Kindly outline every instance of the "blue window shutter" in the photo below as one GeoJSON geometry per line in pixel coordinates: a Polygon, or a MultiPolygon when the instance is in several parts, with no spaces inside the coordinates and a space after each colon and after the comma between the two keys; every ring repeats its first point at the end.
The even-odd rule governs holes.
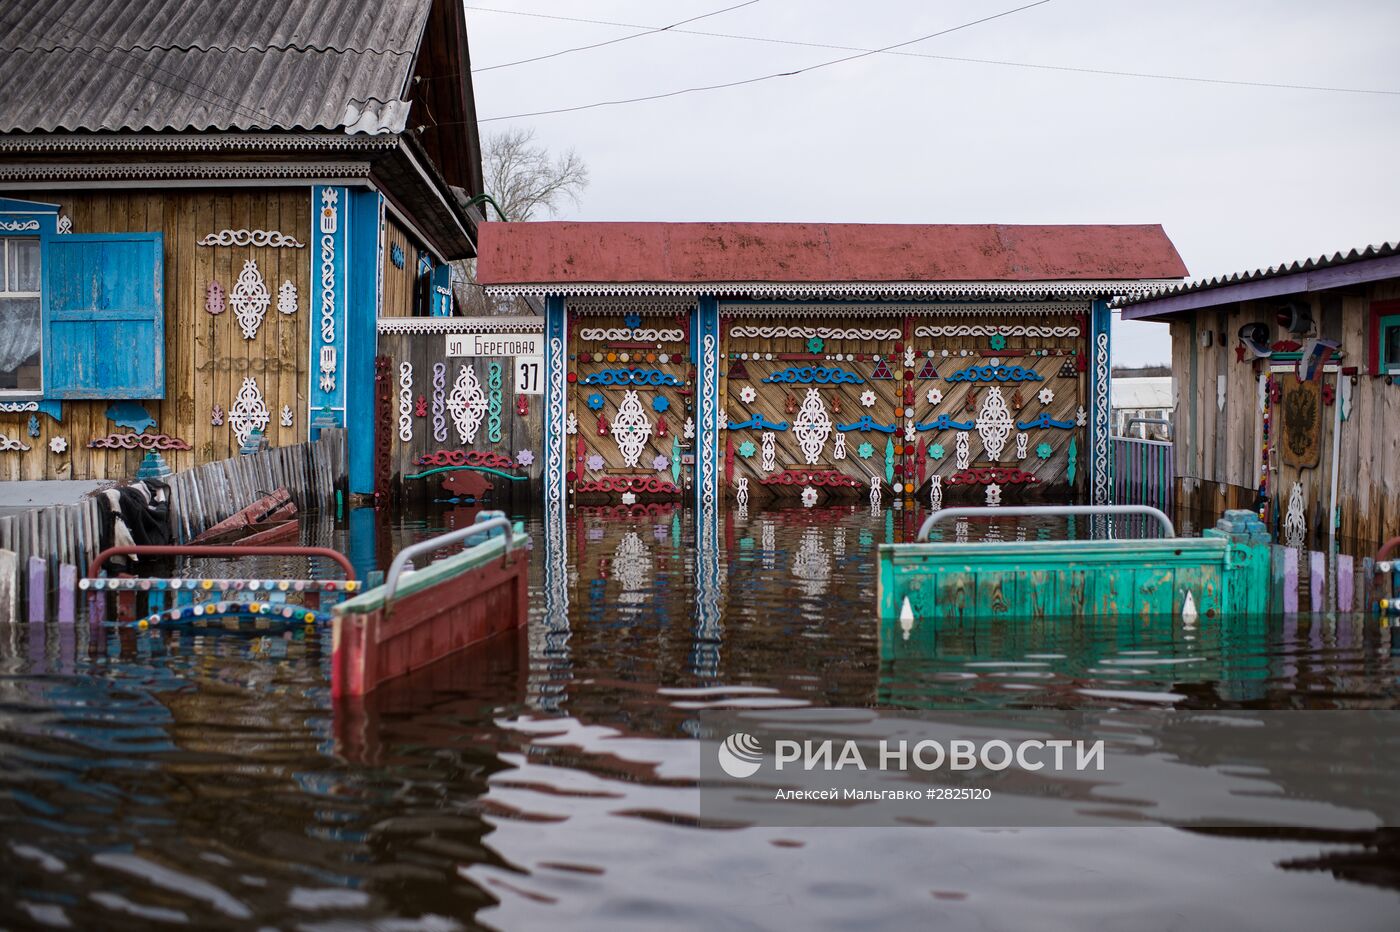
{"type": "Polygon", "coordinates": [[[44,382],[46,397],[72,399],[156,399],[165,397],[163,264],[163,233],[133,233],[129,234],[69,234],[44,238],[41,245],[43,266],[44,382]]]}
{"type": "Polygon", "coordinates": [[[431,316],[438,317],[452,316],[452,299],[450,291],[451,281],[451,268],[445,264],[433,268],[431,275],[432,288],[431,307],[431,316]]]}

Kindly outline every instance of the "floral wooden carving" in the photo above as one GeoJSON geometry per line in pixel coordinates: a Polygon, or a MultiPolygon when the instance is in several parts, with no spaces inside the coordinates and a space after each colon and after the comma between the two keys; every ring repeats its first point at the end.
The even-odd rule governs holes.
{"type": "Polygon", "coordinates": [[[208,314],[217,316],[226,310],[226,297],[222,286],[216,281],[211,281],[208,285],[206,291],[206,304],[205,308],[208,314]]]}
{"type": "Polygon", "coordinates": [[[271,303],[268,290],[254,260],[250,259],[245,261],[235,286],[229,298],[229,302],[239,322],[244,338],[249,340],[254,339],[258,330],[271,303]]]}
{"type": "Polygon", "coordinates": [[[820,390],[812,386],[807,392],[793,425],[794,434],[803,453],[806,464],[811,465],[816,464],[823,454],[825,445],[833,430],[832,421],[823,403],[820,390]]]}
{"type": "Polygon", "coordinates": [[[250,246],[280,248],[303,248],[304,245],[293,237],[276,231],[237,229],[226,229],[210,233],[197,240],[197,246],[250,246]]]}
{"type": "Polygon", "coordinates": [[[625,466],[634,468],[639,465],[641,454],[652,434],[652,424],[647,418],[637,392],[630,390],[625,393],[612,426],[613,435],[625,466]]]}
{"type": "Polygon", "coordinates": [[[408,443],[413,440],[412,397],[413,365],[408,362],[402,362],[399,367],[398,422],[398,436],[401,442],[408,443]]]}
{"type": "Polygon", "coordinates": [[[24,452],[32,448],[18,439],[12,439],[3,433],[0,433],[0,452],[24,452]]]}
{"type": "Polygon", "coordinates": [[[761,436],[761,468],[765,473],[774,471],[776,467],[776,461],[775,434],[771,432],[764,432],[761,436]]]}
{"type": "Polygon", "coordinates": [[[488,403],[486,396],[472,366],[461,364],[452,390],[447,400],[447,406],[460,441],[463,445],[475,443],[476,435],[484,419],[488,403]]]}
{"type": "Polygon", "coordinates": [[[256,381],[253,377],[245,377],[234,403],[228,414],[228,422],[240,446],[244,444],[254,428],[265,431],[270,419],[269,411],[256,381]]]}
{"type": "Polygon", "coordinates": [[[294,420],[294,416],[291,406],[283,404],[280,413],[280,425],[285,428],[289,428],[293,426],[294,420]]]}
{"type": "Polygon", "coordinates": [[[981,439],[988,458],[994,461],[999,461],[1013,427],[1013,419],[999,386],[993,386],[988,390],[984,403],[976,421],[976,429],[981,439]]]}
{"type": "Polygon", "coordinates": [[[295,283],[290,280],[285,280],[278,290],[277,310],[284,315],[296,314],[298,307],[298,296],[295,283]]]}
{"type": "Polygon", "coordinates": [[[113,433],[103,437],[95,437],[88,442],[87,447],[97,449],[190,450],[190,445],[182,439],[162,434],[113,433]]]}

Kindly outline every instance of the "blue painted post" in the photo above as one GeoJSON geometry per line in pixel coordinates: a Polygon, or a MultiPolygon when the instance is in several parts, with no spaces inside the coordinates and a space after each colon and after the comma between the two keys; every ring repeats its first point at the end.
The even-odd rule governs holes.
{"type": "Polygon", "coordinates": [[[450,266],[444,264],[434,268],[431,274],[432,297],[430,315],[436,317],[451,317],[452,298],[451,293],[451,271],[450,266]]]}
{"type": "Polygon", "coordinates": [[[702,550],[712,550],[718,547],[718,521],[720,454],[719,409],[719,388],[720,376],[718,303],[715,297],[701,297],[698,302],[693,330],[696,379],[696,418],[698,427],[696,441],[694,487],[698,544],[702,550]]]}
{"type": "Polygon", "coordinates": [[[543,416],[544,456],[542,479],[545,510],[546,536],[552,539],[556,530],[562,541],[567,499],[567,481],[568,461],[566,425],[567,413],[566,383],[568,331],[565,302],[562,296],[546,297],[545,341],[545,392],[543,416]]]}
{"type": "MultiPolygon", "coordinates": [[[[383,198],[376,190],[356,190],[349,193],[346,239],[348,261],[346,331],[346,359],[344,367],[346,424],[374,425],[374,361],[377,351],[377,319],[379,315],[381,294],[383,198]]],[[[374,493],[374,430],[364,429],[347,434],[349,489],[352,494],[370,495],[374,493]]]]}
{"type": "Polygon", "coordinates": [[[1111,475],[1112,469],[1110,442],[1111,429],[1110,420],[1111,351],[1110,346],[1111,315],[1107,302],[1103,300],[1095,300],[1092,305],[1088,366],[1089,422],[1088,426],[1089,504],[1110,504],[1112,499],[1111,475]]]}
{"type": "Polygon", "coordinates": [[[347,264],[350,193],[349,188],[317,185],[311,188],[313,220],[313,298],[311,303],[310,352],[307,423],[309,439],[316,440],[322,427],[341,427],[345,426],[347,368],[346,349],[347,327],[347,264]]]}

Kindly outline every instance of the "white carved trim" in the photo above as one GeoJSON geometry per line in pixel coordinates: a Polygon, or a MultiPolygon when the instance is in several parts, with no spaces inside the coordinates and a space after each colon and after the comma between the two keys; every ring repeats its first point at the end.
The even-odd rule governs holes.
{"type": "Polygon", "coordinates": [[[485,416],[488,401],[472,366],[461,364],[452,391],[448,396],[447,405],[460,441],[464,445],[474,444],[477,432],[485,416]]]}
{"type": "Polygon", "coordinates": [[[271,299],[267,288],[254,260],[250,259],[245,261],[235,286],[228,300],[233,309],[241,328],[243,337],[248,340],[254,339],[270,305],[271,299]]]}
{"type": "Polygon", "coordinates": [[[304,244],[293,237],[276,231],[237,229],[225,229],[220,231],[209,233],[197,240],[198,246],[250,246],[280,248],[304,248],[304,244]]]}
{"type": "Polygon", "coordinates": [[[56,223],[56,234],[68,234],[72,232],[72,222],[70,217],[66,214],[59,214],[56,223]]]}
{"type": "Polygon", "coordinates": [[[1301,548],[1304,544],[1306,533],[1305,516],[1306,504],[1303,484],[1299,481],[1294,483],[1290,492],[1283,528],[1285,545],[1294,548],[1301,548]]]}
{"type": "Polygon", "coordinates": [[[970,464],[970,444],[968,431],[958,431],[956,438],[956,469],[961,470],[969,469],[970,464]]]}
{"type": "Polygon", "coordinates": [[[1029,435],[1023,431],[1016,434],[1016,456],[1017,460],[1025,460],[1028,455],[1028,445],[1029,435]]]}
{"type": "Polygon", "coordinates": [[[876,511],[880,508],[882,499],[882,486],[880,478],[876,475],[871,475],[870,482],[869,503],[872,511],[876,511]]]}
{"type": "Polygon", "coordinates": [[[401,442],[410,443],[413,438],[412,399],[413,365],[408,362],[401,362],[399,369],[399,392],[398,435],[401,442]]]}
{"type": "Polygon", "coordinates": [[[761,458],[760,467],[766,474],[776,470],[775,449],[775,434],[770,431],[766,431],[761,434],[761,458]]]}
{"type": "Polygon", "coordinates": [[[252,377],[245,377],[234,403],[228,412],[227,421],[237,440],[239,447],[243,445],[254,428],[266,431],[270,418],[269,412],[256,380],[252,377]]]}
{"type": "Polygon", "coordinates": [[[3,433],[0,433],[0,452],[22,452],[30,450],[30,446],[25,444],[19,439],[12,439],[3,433]]]}
{"type": "Polygon", "coordinates": [[[446,363],[438,362],[433,364],[432,387],[432,420],[434,440],[438,443],[445,443],[448,438],[446,423],[445,402],[446,370],[446,363]]]}
{"type": "Polygon", "coordinates": [[[578,331],[580,339],[588,341],[674,342],[684,341],[686,335],[683,329],[665,329],[589,328],[578,331]]]}
{"type": "Polygon", "coordinates": [[[6,220],[0,221],[0,231],[7,232],[15,232],[38,231],[40,228],[39,220],[35,219],[15,221],[6,220]]]}
{"type": "Polygon", "coordinates": [[[900,328],[853,328],[734,325],[729,330],[729,338],[744,338],[777,339],[789,338],[808,339],[815,338],[824,339],[897,340],[903,336],[900,328]]]}
{"type": "Polygon", "coordinates": [[[634,468],[638,467],[641,455],[652,433],[652,424],[646,416],[637,392],[629,389],[624,396],[611,427],[611,433],[622,457],[624,466],[634,468]]]}
{"type": "Polygon", "coordinates": [[[939,511],[943,506],[943,492],[940,474],[934,473],[930,478],[930,507],[931,511],[939,511]]]}
{"type": "Polygon", "coordinates": [[[736,505],[741,509],[746,508],[749,502],[749,479],[745,476],[741,476],[736,479],[736,505]]]}
{"type": "Polygon", "coordinates": [[[814,465],[818,463],[825,449],[825,445],[833,430],[833,424],[823,401],[822,394],[816,387],[810,387],[802,403],[792,427],[793,432],[803,453],[806,465],[814,465]]]}
{"type": "MultiPolygon", "coordinates": [[[[1079,326],[965,325],[921,325],[915,328],[915,337],[980,337],[998,335],[1002,336],[1039,337],[1079,337],[1081,333],[1079,326]]],[[[1057,305],[1054,310],[1038,307],[1037,311],[1043,313],[1088,313],[1091,307],[1087,304],[1057,305]],[[1060,309],[1067,307],[1073,310],[1060,309]]]]}
{"type": "MultiPolygon", "coordinates": [[[[505,296],[545,295],[615,297],[700,296],[780,298],[792,299],[833,297],[894,298],[918,297],[960,299],[1000,298],[1039,300],[1057,297],[1097,297],[1145,294],[1176,281],[1163,280],[1130,280],[927,282],[840,282],[818,283],[732,282],[657,283],[572,283],[550,282],[486,285],[486,294],[505,296]]],[[[722,314],[745,316],[771,313],[771,309],[756,308],[752,305],[726,305],[719,308],[722,314]]],[[[869,309],[834,306],[813,309],[818,313],[865,314],[869,309]]],[[[930,312],[950,313],[940,308],[930,312]]]]}
{"type": "Polygon", "coordinates": [[[36,401],[27,401],[25,402],[0,402],[0,413],[18,413],[37,412],[40,404],[36,401]]]}
{"type": "Polygon", "coordinates": [[[298,296],[295,283],[290,280],[285,280],[279,289],[277,305],[277,310],[281,313],[287,315],[295,314],[298,309],[298,296]]]}
{"type": "Polygon", "coordinates": [[[513,316],[507,317],[400,318],[396,317],[379,317],[377,323],[377,331],[382,334],[483,333],[544,333],[544,320],[539,317],[528,317],[513,316]]]}
{"type": "Polygon", "coordinates": [[[336,385],[337,351],[335,345],[336,284],[335,277],[335,236],[338,226],[338,191],[331,186],[322,189],[322,204],[319,214],[318,228],[321,234],[320,251],[320,274],[321,296],[320,332],[322,344],[319,361],[320,380],[319,387],[323,393],[334,393],[336,385]]]}
{"type": "Polygon", "coordinates": [[[847,458],[847,451],[845,437],[844,433],[838,432],[835,438],[832,456],[834,460],[843,460],[847,458]]]}
{"type": "Polygon", "coordinates": [[[976,420],[976,428],[988,458],[995,462],[999,460],[1014,426],[1014,422],[1000,387],[995,385],[988,388],[983,405],[976,420]]]}
{"type": "Polygon", "coordinates": [[[0,166],[0,180],[11,181],[163,180],[262,179],[354,179],[369,178],[372,166],[368,161],[286,162],[251,161],[247,162],[225,162],[208,160],[191,162],[135,162],[56,163],[52,162],[18,163],[0,166]]]}
{"type": "Polygon", "coordinates": [[[294,413],[289,405],[284,404],[281,409],[280,414],[280,423],[282,427],[289,428],[293,426],[294,420],[294,413]]]}
{"type": "Polygon", "coordinates": [[[275,133],[267,132],[245,133],[183,133],[166,135],[117,133],[82,135],[61,132],[15,134],[0,138],[0,151],[70,152],[75,151],[216,151],[225,152],[237,150],[304,150],[326,148],[342,150],[395,148],[399,143],[398,136],[336,133],[275,133]]]}

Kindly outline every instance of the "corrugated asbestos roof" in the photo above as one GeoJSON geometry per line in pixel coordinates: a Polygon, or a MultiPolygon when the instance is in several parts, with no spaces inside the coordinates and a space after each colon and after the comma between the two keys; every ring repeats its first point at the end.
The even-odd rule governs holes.
{"type": "Polygon", "coordinates": [[[1222,288],[1233,285],[1349,264],[1362,261],[1400,255],[1400,241],[1369,245],[1362,249],[1353,249],[1346,253],[1338,252],[1304,260],[1220,276],[1167,285],[1139,295],[1120,299],[1116,302],[1117,306],[1139,305],[1165,298],[1222,288]]]}
{"type": "Polygon", "coordinates": [[[409,114],[408,83],[433,0],[15,0],[0,1],[0,132],[206,130],[345,130],[353,132],[402,132],[409,114]]]}

